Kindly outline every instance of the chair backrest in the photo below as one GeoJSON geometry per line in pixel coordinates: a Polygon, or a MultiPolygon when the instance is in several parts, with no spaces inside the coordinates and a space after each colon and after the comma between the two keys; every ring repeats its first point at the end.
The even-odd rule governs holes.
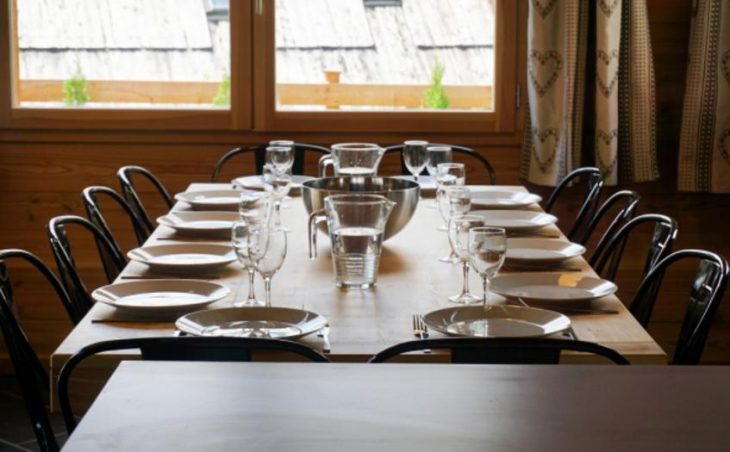
{"type": "Polygon", "coordinates": [[[688,259],[699,260],[698,268],[691,285],[688,303],[671,363],[676,364],[698,364],[702,355],[711,324],[726,289],[729,269],[727,260],[717,254],[703,250],[687,249],[674,252],[657,263],[644,279],[628,309],[645,328],[649,322],[656,302],[657,292],[667,268],[679,261],[688,259]]]}
{"type": "Polygon", "coordinates": [[[617,352],[601,345],[590,342],[562,339],[528,338],[437,338],[404,342],[388,348],[371,357],[369,363],[382,363],[404,353],[429,349],[446,349],[451,351],[451,363],[475,364],[559,364],[561,351],[575,351],[596,354],[604,357],[618,364],[630,364],[627,360],[617,352]]]}
{"type": "Polygon", "coordinates": [[[82,192],[82,197],[86,213],[89,220],[102,230],[117,248],[121,249],[101,211],[99,200],[99,196],[107,197],[120,207],[128,216],[135,234],[138,243],[141,247],[148,238],[152,231],[148,230],[144,222],[138,214],[121,195],[111,188],[102,186],[91,186],[86,188],[82,192]]]}
{"type": "Polygon", "coordinates": [[[613,218],[607,227],[602,236],[612,236],[615,231],[633,217],[641,197],[637,192],[630,190],[620,190],[611,195],[598,209],[589,222],[582,235],[576,242],[585,245],[590,240],[598,225],[615,206],[621,205],[613,218]]]}
{"type": "Polygon", "coordinates": [[[602,277],[609,280],[614,280],[622,258],[625,244],[632,232],[641,225],[654,223],[654,230],[649,245],[642,275],[646,276],[657,263],[671,252],[678,231],[676,221],[669,217],[659,214],[642,214],[628,221],[611,236],[604,235],[592,255],[589,262],[596,272],[602,277]]]}
{"type": "MultiPolygon", "coordinates": [[[[265,161],[265,153],[268,143],[255,146],[243,146],[235,148],[225,153],[216,163],[211,178],[211,182],[219,182],[220,174],[228,161],[237,156],[247,153],[254,153],[255,165],[254,169],[256,174],[261,174],[265,161]]],[[[292,174],[304,174],[305,164],[305,155],[308,153],[313,153],[319,156],[329,154],[330,150],[324,147],[312,144],[298,143],[294,143],[294,150],[295,156],[292,168],[292,174]]]]}
{"type": "Polygon", "coordinates": [[[50,219],[47,228],[48,237],[51,249],[55,259],[61,280],[67,292],[71,297],[77,307],[76,312],[80,313],[81,317],[74,316],[75,324],[86,314],[93,304],[92,300],[87,289],[80,276],[74,259],[70,242],[68,238],[66,229],[67,225],[77,225],[91,233],[99,249],[101,262],[108,282],[113,282],[126,265],[126,260],[119,249],[113,244],[103,231],[88,220],[79,216],[65,215],[50,219]]]}
{"type": "Polygon", "coordinates": [[[568,187],[579,179],[585,180],[586,186],[585,195],[574,221],[571,226],[567,236],[570,240],[574,240],[579,231],[583,226],[584,222],[591,218],[597,207],[598,202],[603,186],[603,176],[599,168],[591,167],[582,167],[574,170],[567,175],[555,188],[546,202],[545,211],[549,213],[552,212],[555,205],[560,196],[568,187]]]}
{"type": "MultiPolygon", "coordinates": [[[[429,146],[440,146],[449,147],[452,149],[452,153],[472,157],[478,161],[483,168],[487,175],[491,185],[496,185],[496,173],[489,161],[482,155],[471,148],[463,146],[437,143],[429,143],[429,146]]],[[[400,144],[396,145],[385,147],[385,154],[400,153],[401,171],[402,174],[409,174],[402,155],[404,144],[400,144]]]]}
{"type": "Polygon", "coordinates": [[[58,401],[69,434],[75,429],[76,423],[71,406],[68,391],[69,380],[75,368],[86,358],[99,353],[115,350],[139,349],[142,359],[152,360],[199,361],[250,361],[253,352],[264,351],[287,352],[301,357],[313,362],[330,362],[324,355],[302,344],[286,340],[254,338],[218,337],[168,337],[137,338],[106,341],[92,344],[81,349],[66,362],[60,372],[58,380],[58,401]]]}
{"type": "MultiPolygon", "coordinates": [[[[14,302],[9,284],[9,278],[2,281],[3,288],[0,292],[0,328],[4,339],[5,347],[10,358],[34,433],[40,448],[44,451],[55,451],[59,449],[50,421],[45,401],[50,385],[49,377],[12,310],[14,302]]],[[[0,263],[5,268],[5,261],[11,259],[22,260],[32,265],[47,279],[61,299],[70,315],[70,301],[62,286],[50,269],[36,256],[26,251],[17,249],[0,250],[0,263]]]]}
{"type": "Polygon", "coordinates": [[[154,186],[170,210],[174,204],[172,196],[157,177],[148,170],[142,167],[132,165],[120,168],[117,173],[123,196],[138,216],[144,223],[148,231],[152,231],[156,228],[151,217],[145,207],[134,185],[134,175],[138,175],[145,178],[154,186]]]}

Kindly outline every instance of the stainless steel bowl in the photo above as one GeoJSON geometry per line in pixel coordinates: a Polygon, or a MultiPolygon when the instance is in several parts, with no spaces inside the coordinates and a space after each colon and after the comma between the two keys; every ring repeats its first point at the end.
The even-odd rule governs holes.
{"type": "MultiPolygon", "coordinates": [[[[301,194],[308,213],[319,210],[324,209],[324,200],[327,196],[335,194],[346,194],[357,193],[381,195],[396,203],[385,227],[384,240],[395,235],[408,224],[417,206],[419,198],[419,185],[410,180],[388,177],[329,177],[309,180],[302,183],[301,194]]],[[[325,232],[324,225],[319,227],[325,232]]]]}

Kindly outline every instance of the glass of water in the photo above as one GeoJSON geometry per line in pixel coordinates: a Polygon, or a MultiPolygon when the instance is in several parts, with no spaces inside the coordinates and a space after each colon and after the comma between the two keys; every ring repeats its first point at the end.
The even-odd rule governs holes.
{"type": "Polygon", "coordinates": [[[448,146],[427,146],[426,150],[427,154],[427,164],[426,169],[429,175],[435,177],[437,174],[437,165],[443,163],[452,163],[452,149],[448,146]]]}
{"type": "Polygon", "coordinates": [[[403,159],[406,167],[413,176],[416,183],[418,183],[418,175],[426,168],[428,161],[427,151],[428,141],[423,141],[412,140],[410,141],[405,141],[402,153],[403,159]]]}
{"type": "Polygon", "coordinates": [[[266,228],[243,221],[234,223],[232,230],[231,244],[237,257],[244,269],[248,271],[249,281],[249,290],[247,298],[242,300],[235,299],[234,306],[238,307],[245,306],[262,306],[266,303],[257,299],[255,295],[254,284],[256,266],[255,262],[261,256],[267,245],[268,236],[266,228]]]}
{"type": "MultiPolygon", "coordinates": [[[[292,177],[289,171],[280,171],[273,165],[265,164],[263,170],[263,181],[266,192],[270,194],[274,208],[274,227],[281,228],[281,217],[280,213],[282,201],[290,191],[292,181],[292,177]]],[[[288,232],[288,229],[284,228],[283,229],[288,232]]]]}
{"type": "MultiPolygon", "coordinates": [[[[449,230],[448,225],[452,217],[465,214],[469,212],[471,207],[471,193],[468,187],[460,186],[447,186],[439,200],[439,209],[447,225],[447,233],[449,230]]],[[[439,258],[439,262],[454,263],[460,262],[459,258],[452,248],[449,255],[439,258]]]]}
{"type": "Polygon", "coordinates": [[[270,227],[267,232],[267,244],[265,250],[258,255],[255,261],[255,268],[264,279],[265,289],[265,307],[271,307],[271,281],[275,273],[281,268],[287,253],[287,235],[286,231],[280,228],[270,227]]]}
{"type": "Polygon", "coordinates": [[[272,203],[270,195],[265,192],[245,190],[241,192],[239,202],[239,213],[243,221],[251,225],[260,227],[268,224],[270,218],[272,203]]]}
{"type": "Polygon", "coordinates": [[[453,186],[460,186],[465,184],[465,168],[464,164],[458,163],[441,163],[437,165],[436,180],[437,184],[436,201],[439,212],[443,220],[443,225],[437,229],[443,231],[448,231],[448,203],[445,197],[447,188],[453,186]]]}
{"type": "Polygon", "coordinates": [[[482,278],[484,291],[483,300],[483,304],[486,309],[489,284],[504,263],[507,246],[505,230],[503,228],[485,227],[474,227],[469,230],[468,245],[471,266],[482,278]]]}
{"type": "Polygon", "coordinates": [[[463,279],[462,290],[460,294],[449,297],[449,301],[462,304],[469,304],[481,301],[481,298],[470,293],[468,276],[469,274],[469,261],[470,257],[468,245],[469,231],[473,228],[484,226],[484,221],[482,217],[475,215],[456,215],[451,217],[449,224],[449,241],[454,252],[462,263],[463,279]]]}

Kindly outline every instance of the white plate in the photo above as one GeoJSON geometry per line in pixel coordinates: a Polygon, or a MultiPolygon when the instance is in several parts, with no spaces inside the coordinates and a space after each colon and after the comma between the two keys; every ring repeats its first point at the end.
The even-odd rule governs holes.
{"type": "Polygon", "coordinates": [[[222,285],[200,280],[168,279],[121,282],[101,287],[93,291],[91,295],[94,300],[114,306],[119,310],[135,314],[165,314],[176,313],[180,314],[193,311],[223,298],[229,294],[230,290],[222,285]]]}
{"type": "Polygon", "coordinates": [[[598,278],[586,276],[579,273],[564,273],[551,272],[547,273],[520,273],[500,275],[493,279],[490,288],[494,293],[510,298],[521,298],[526,301],[546,302],[555,304],[562,303],[571,303],[588,301],[612,294],[617,290],[617,286],[612,282],[598,278]]]}
{"type": "Polygon", "coordinates": [[[181,244],[172,244],[145,246],[131,250],[126,254],[129,258],[147,265],[154,271],[173,273],[201,273],[217,271],[238,259],[230,245],[207,244],[201,243],[183,243],[181,244]]]}
{"type": "Polygon", "coordinates": [[[502,191],[491,190],[487,191],[471,191],[471,200],[472,206],[487,209],[499,209],[522,208],[529,206],[542,200],[540,196],[531,193],[508,191],[502,191]]]}
{"type": "Polygon", "coordinates": [[[557,222],[557,217],[546,213],[520,210],[476,210],[469,213],[483,217],[486,226],[503,228],[508,232],[527,232],[539,229],[557,222]]]}
{"type": "MultiPolygon", "coordinates": [[[[255,190],[264,190],[263,176],[259,175],[255,175],[253,176],[246,176],[237,178],[232,181],[232,185],[242,187],[246,189],[255,190]]],[[[290,194],[298,194],[301,188],[302,183],[313,178],[313,177],[302,175],[292,175],[292,182],[290,188],[290,194]]]]}
{"type": "Polygon", "coordinates": [[[296,309],[279,307],[233,307],[208,310],[191,313],[178,319],[175,324],[178,329],[186,333],[197,336],[265,337],[278,338],[297,338],[318,331],[327,325],[327,320],[321,315],[308,311],[296,309]]]}
{"type": "Polygon", "coordinates": [[[494,337],[538,337],[547,336],[564,330],[570,327],[570,319],[564,315],[550,310],[513,306],[487,306],[486,310],[482,305],[453,307],[437,310],[424,315],[423,319],[427,326],[438,332],[453,336],[494,337]]]}
{"type": "Polygon", "coordinates": [[[533,238],[509,238],[507,242],[506,260],[511,263],[544,264],[558,263],[582,255],[587,249],[582,245],[559,239],[533,238]]]}
{"type": "Polygon", "coordinates": [[[191,205],[194,210],[214,210],[237,211],[241,192],[237,190],[228,189],[230,190],[218,190],[194,191],[179,193],[174,196],[176,200],[185,202],[191,205]]]}
{"type": "Polygon", "coordinates": [[[188,236],[224,239],[230,239],[232,227],[235,222],[240,221],[240,215],[236,212],[214,212],[172,212],[157,219],[158,224],[172,228],[179,234],[188,236]]]}

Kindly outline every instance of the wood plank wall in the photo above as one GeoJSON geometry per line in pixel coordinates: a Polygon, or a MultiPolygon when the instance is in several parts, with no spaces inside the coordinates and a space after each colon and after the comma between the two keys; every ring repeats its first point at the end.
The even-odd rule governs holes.
{"type": "MultiPolygon", "coordinates": [[[[4,213],[0,227],[0,248],[19,247],[34,251],[51,263],[51,257],[45,238],[44,226],[51,216],[70,213],[83,214],[79,192],[88,185],[100,184],[117,187],[115,171],[124,164],[141,164],[156,173],[172,192],[183,190],[189,182],[207,180],[217,158],[234,145],[259,143],[270,139],[284,137],[324,145],[341,141],[367,140],[384,144],[397,143],[413,136],[402,134],[359,135],[355,134],[281,134],[274,136],[256,134],[202,133],[165,134],[142,132],[120,133],[0,130],[0,212],[4,213]]],[[[663,178],[661,182],[633,187],[645,194],[641,210],[663,212],[676,217],[680,224],[679,247],[700,247],[717,250],[729,256],[730,248],[721,219],[730,207],[729,196],[675,194],[676,155],[686,66],[691,0],[648,0],[658,85],[659,151],[663,178]]],[[[49,354],[71,328],[64,313],[48,289],[27,269],[13,267],[17,287],[19,315],[41,355],[49,354]]],[[[436,142],[451,142],[473,146],[489,158],[497,170],[500,183],[518,183],[519,139],[515,137],[499,137],[426,134],[423,138],[436,142]]],[[[650,332],[670,351],[685,300],[681,295],[681,282],[693,268],[687,268],[676,277],[669,280],[650,332]]],[[[705,358],[707,362],[730,362],[730,301],[726,301],[712,332],[705,358]]],[[[625,268],[618,278],[625,290],[621,297],[629,299],[637,281],[642,257],[630,247],[625,268]]],[[[93,284],[101,282],[93,249],[80,247],[79,264],[93,284]]],[[[118,212],[111,212],[111,219],[127,250],[133,245],[130,230],[118,212]]],[[[473,167],[468,181],[475,183],[485,182],[473,167]]],[[[386,171],[397,170],[397,162],[393,160],[382,164],[386,171]]],[[[157,201],[150,207],[157,213],[163,213],[162,205],[157,201]]],[[[0,370],[7,369],[7,360],[0,357],[0,370]]],[[[546,194],[548,190],[534,186],[535,191],[546,194]]]]}

